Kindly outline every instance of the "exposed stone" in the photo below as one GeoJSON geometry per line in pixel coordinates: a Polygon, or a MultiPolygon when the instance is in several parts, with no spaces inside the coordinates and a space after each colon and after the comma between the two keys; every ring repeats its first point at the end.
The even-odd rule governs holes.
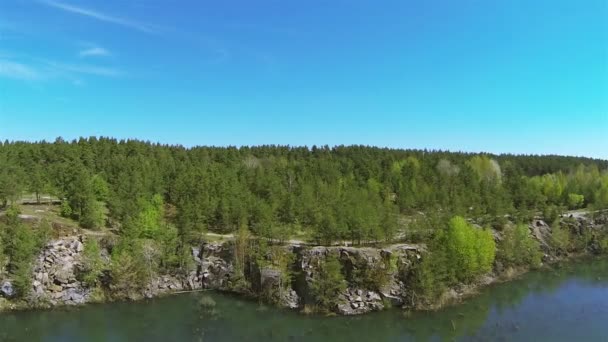
{"type": "Polygon", "coordinates": [[[59,285],[51,284],[48,288],[49,291],[54,292],[59,292],[63,291],[63,287],[59,285]]]}
{"type": "Polygon", "coordinates": [[[13,285],[10,281],[4,281],[2,284],[1,288],[0,286],[0,292],[3,296],[7,298],[11,298],[15,296],[16,294],[16,292],[13,285]]]}

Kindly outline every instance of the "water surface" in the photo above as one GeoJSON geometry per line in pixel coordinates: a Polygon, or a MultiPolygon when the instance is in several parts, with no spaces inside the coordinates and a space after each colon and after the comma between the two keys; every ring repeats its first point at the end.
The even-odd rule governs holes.
{"type": "Polygon", "coordinates": [[[586,259],[552,269],[530,273],[515,281],[493,286],[465,303],[436,312],[421,312],[407,313],[397,309],[356,317],[331,317],[305,316],[293,312],[269,308],[237,297],[208,292],[175,296],[135,303],[120,303],[93,305],[77,308],[0,314],[0,341],[247,341],[434,341],[449,340],[472,341],[608,341],[608,259],[586,259]],[[211,311],[200,305],[200,298],[208,295],[217,303],[211,311]]]}

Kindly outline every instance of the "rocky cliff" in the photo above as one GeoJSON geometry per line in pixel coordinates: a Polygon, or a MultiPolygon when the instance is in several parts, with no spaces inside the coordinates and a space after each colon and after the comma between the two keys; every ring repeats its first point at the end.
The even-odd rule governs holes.
{"type": "MultiPolygon", "coordinates": [[[[397,306],[409,308],[419,307],[411,286],[411,271],[414,265],[426,256],[424,245],[396,244],[381,248],[365,247],[314,246],[294,245],[280,246],[273,254],[249,255],[237,261],[235,241],[210,242],[191,248],[191,254],[195,267],[186,275],[171,274],[157,275],[149,282],[141,294],[131,298],[152,297],[176,292],[208,289],[237,293],[266,300],[280,306],[295,309],[303,309],[316,303],[311,293],[312,284],[320,277],[319,266],[330,257],[339,261],[346,285],[337,298],[337,304],[330,310],[343,315],[353,315],[382,310],[388,306],[397,306]],[[274,259],[288,260],[286,264],[279,267],[274,259]]],[[[82,236],[72,236],[49,242],[37,259],[34,268],[31,294],[27,299],[28,305],[77,305],[97,300],[85,283],[79,280],[82,263],[82,253],[87,240],[82,236]]],[[[530,232],[541,244],[547,262],[559,257],[550,248],[549,241],[551,228],[541,220],[535,220],[530,225],[530,232]]],[[[577,217],[567,221],[570,230],[598,229],[607,222],[577,217]]],[[[10,299],[14,293],[10,279],[6,279],[0,283],[0,294],[10,299]]],[[[479,287],[497,280],[501,271],[496,270],[479,281],[479,287]]],[[[449,296],[453,301],[468,294],[469,288],[449,290],[449,296]]],[[[108,252],[102,249],[102,259],[109,261],[108,252]]],[[[501,239],[498,232],[496,238],[501,239]]]]}

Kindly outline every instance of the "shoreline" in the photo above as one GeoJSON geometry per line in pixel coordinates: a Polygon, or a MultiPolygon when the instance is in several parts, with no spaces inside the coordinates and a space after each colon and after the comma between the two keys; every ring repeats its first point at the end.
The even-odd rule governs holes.
{"type": "MultiPolygon", "coordinates": [[[[456,296],[452,296],[439,303],[431,306],[403,307],[387,307],[381,311],[392,310],[406,312],[434,312],[463,304],[492,287],[516,281],[533,272],[550,272],[558,265],[564,264],[571,265],[587,260],[596,261],[608,258],[608,256],[585,253],[578,253],[570,256],[554,260],[535,269],[525,268],[512,269],[508,275],[502,274],[494,277],[487,275],[481,278],[489,280],[467,285],[463,284],[461,287],[448,289],[445,293],[453,292],[456,296]]],[[[260,298],[231,291],[212,289],[199,289],[182,291],[167,292],[151,297],[144,297],[137,299],[108,299],[101,301],[91,301],[83,304],[75,305],[32,306],[23,301],[12,302],[0,296],[0,315],[13,312],[59,311],[77,309],[85,307],[111,304],[116,303],[133,304],[176,296],[197,293],[209,293],[243,299],[253,302],[260,298]],[[3,303],[10,306],[2,306],[3,303]]],[[[307,312],[303,309],[291,309],[263,303],[277,310],[284,310],[306,316],[331,317],[349,316],[333,313],[307,312]]],[[[373,314],[373,312],[368,312],[367,314],[373,314]]]]}
{"type": "MultiPolygon", "coordinates": [[[[399,305],[387,305],[369,310],[344,313],[334,311],[324,313],[338,316],[357,315],[389,309],[393,309],[417,311],[435,311],[461,304],[474,297],[487,288],[516,280],[531,272],[540,272],[547,271],[562,263],[574,263],[587,258],[594,260],[603,257],[586,252],[584,253],[575,253],[560,257],[554,257],[536,269],[527,267],[508,268],[499,274],[492,273],[481,276],[474,282],[470,284],[462,284],[446,289],[436,302],[430,303],[419,301],[409,305],[404,301],[399,305]]],[[[165,291],[160,291],[132,297],[106,296],[99,298],[89,297],[85,302],[76,304],[68,304],[61,302],[53,304],[46,302],[29,302],[25,300],[9,300],[0,296],[0,314],[13,311],[30,311],[63,309],[88,305],[107,304],[118,302],[133,303],[148,299],[161,298],[182,294],[205,292],[209,291],[251,300],[261,300],[260,296],[249,291],[241,292],[237,291],[233,288],[219,286],[213,287],[203,286],[199,288],[189,289],[177,289],[173,290],[167,287],[165,291]]],[[[324,315],[321,311],[309,310],[307,305],[300,302],[297,306],[289,307],[280,303],[265,303],[270,306],[286,309],[301,314],[324,315]]],[[[339,250],[340,254],[347,250],[351,252],[363,250],[370,251],[385,251],[387,250],[368,247],[332,247],[317,246],[308,248],[308,250],[339,250]]],[[[381,300],[386,301],[385,293],[380,292],[381,300]]],[[[182,283],[188,282],[186,279],[182,279],[182,283]]],[[[211,245],[217,248],[218,244],[211,245]]]]}

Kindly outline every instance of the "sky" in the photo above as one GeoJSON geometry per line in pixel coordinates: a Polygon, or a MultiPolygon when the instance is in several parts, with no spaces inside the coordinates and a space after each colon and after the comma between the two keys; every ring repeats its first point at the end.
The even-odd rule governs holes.
{"type": "Polygon", "coordinates": [[[394,1],[324,0],[189,1],[181,0],[0,0],[0,140],[53,140],[59,136],[69,139],[92,136],[131,138],[181,145],[323,145],[358,144],[404,148],[420,148],[507,153],[579,155],[608,159],[608,0],[516,0],[474,1],[402,0],[394,1]]]}

